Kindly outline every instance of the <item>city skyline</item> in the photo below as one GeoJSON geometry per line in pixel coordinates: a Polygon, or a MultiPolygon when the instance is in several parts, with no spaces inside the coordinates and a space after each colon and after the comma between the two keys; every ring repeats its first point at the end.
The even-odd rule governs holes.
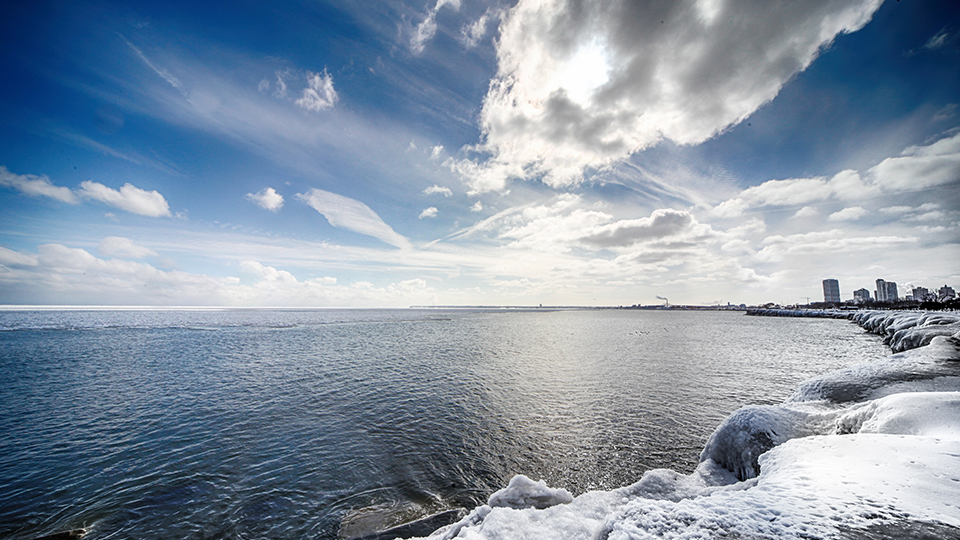
{"type": "Polygon", "coordinates": [[[228,11],[195,2],[24,3],[8,7],[2,28],[0,64],[9,82],[0,91],[0,304],[334,307],[405,307],[413,305],[629,305],[669,297],[674,304],[797,304],[822,295],[819,275],[862,286],[881,276],[904,287],[960,283],[960,14],[953,2],[828,1],[785,3],[704,1],[572,3],[553,1],[380,1],[242,4],[228,11]]]}

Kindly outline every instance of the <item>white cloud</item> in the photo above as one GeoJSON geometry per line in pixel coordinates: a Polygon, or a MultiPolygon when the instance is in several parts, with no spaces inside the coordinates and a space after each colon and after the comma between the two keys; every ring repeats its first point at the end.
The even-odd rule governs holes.
{"type": "MultiPolygon", "coordinates": [[[[285,97],[287,93],[287,85],[285,79],[288,73],[284,71],[277,71],[275,74],[277,81],[276,85],[277,87],[274,93],[274,96],[281,98],[285,97]]],[[[308,76],[312,73],[308,72],[308,76]]]]}
{"type": "Polygon", "coordinates": [[[936,113],[934,114],[933,119],[935,121],[943,121],[948,120],[956,116],[957,110],[958,107],[956,103],[950,103],[945,106],[936,113]]]}
{"type": "Polygon", "coordinates": [[[441,145],[437,145],[432,148],[430,158],[435,160],[439,159],[444,147],[441,145]]]}
{"type": "Polygon", "coordinates": [[[146,247],[136,245],[130,238],[110,236],[102,239],[98,247],[99,254],[109,257],[128,258],[132,258],[136,259],[151,256],[158,256],[158,253],[146,247]]]}
{"type": "Polygon", "coordinates": [[[828,221],[853,221],[858,220],[868,213],[863,207],[848,207],[831,214],[828,218],[828,221]]]}
{"type": "Polygon", "coordinates": [[[151,61],[142,51],[121,35],[121,37],[140,59],[141,61],[173,87],[182,93],[184,93],[184,88],[179,79],[172,74],[167,69],[158,66],[151,61]]]}
{"type": "Polygon", "coordinates": [[[68,188],[53,185],[47,176],[21,175],[12,173],[4,166],[0,166],[0,186],[4,186],[13,188],[29,196],[43,196],[52,198],[65,203],[74,204],[78,204],[79,200],[75,194],[68,188]]]}
{"type": "Polygon", "coordinates": [[[960,132],[950,137],[943,138],[928,146],[915,146],[905,149],[899,157],[887,158],[869,170],[868,175],[874,183],[886,191],[907,191],[942,185],[960,181],[960,132]]]}
{"type": "Polygon", "coordinates": [[[571,252],[574,248],[596,252],[608,250],[623,254],[634,253],[639,249],[654,248],[660,252],[674,254],[711,241],[717,235],[709,226],[699,223],[689,212],[670,209],[655,209],[649,217],[616,220],[613,215],[591,208],[578,195],[564,194],[544,204],[533,204],[504,211],[482,221],[456,236],[461,237],[489,234],[500,240],[508,240],[506,248],[542,253],[562,254],[571,252]]]}
{"type": "Polygon", "coordinates": [[[923,48],[933,51],[943,48],[951,42],[957,36],[948,32],[945,27],[936,34],[929,39],[923,46],[923,48]]]}
{"type": "Polygon", "coordinates": [[[918,238],[891,235],[867,237],[851,237],[849,231],[834,229],[829,231],[805,233],[786,236],[775,235],[765,238],[761,244],[765,246],[756,254],[759,260],[767,262],[779,262],[789,255],[800,255],[807,258],[812,254],[819,255],[834,252],[845,252],[880,249],[885,250],[893,249],[902,245],[915,243],[918,238]]]}
{"type": "Polygon", "coordinates": [[[880,0],[797,2],[717,3],[714,15],[705,18],[697,0],[651,3],[620,1],[576,3],[522,0],[505,15],[497,43],[498,71],[485,99],[480,118],[483,140],[476,150],[490,157],[486,162],[470,161],[456,168],[477,191],[502,189],[508,179],[540,177],[551,187],[579,183],[585,169],[605,167],[665,138],[679,144],[699,144],[738,122],[775,97],[790,77],[805,69],[838,34],[858,30],[871,18],[880,0]]]}
{"type": "Polygon", "coordinates": [[[428,207],[419,214],[418,219],[431,218],[438,216],[438,209],[435,207],[428,207]]]}
{"type": "Polygon", "coordinates": [[[416,28],[410,42],[410,48],[413,53],[418,55],[422,53],[425,48],[426,43],[433,38],[437,30],[436,21],[437,12],[444,6],[448,5],[455,10],[459,10],[460,6],[460,0],[437,0],[435,6],[430,10],[425,18],[416,28]]]}
{"type": "Polygon", "coordinates": [[[90,181],[83,181],[77,193],[83,197],[93,199],[132,213],[152,217],[171,216],[169,205],[163,196],[157,191],[147,191],[136,187],[129,183],[124,184],[118,191],[96,182],[90,181]]]}
{"type": "Polygon", "coordinates": [[[865,199],[885,193],[894,193],[918,190],[943,185],[960,181],[960,133],[937,140],[928,146],[912,146],[905,149],[899,157],[886,158],[863,174],[853,170],[843,170],[830,178],[822,177],[781,180],[771,180],[744,190],[736,198],[723,201],[711,210],[714,215],[720,217],[736,217],[751,208],[770,206],[793,206],[831,199],[851,201],[865,199]]]}
{"type": "Polygon", "coordinates": [[[423,193],[427,195],[436,194],[441,194],[445,197],[450,197],[454,194],[450,188],[437,185],[433,185],[423,190],[423,193]]]}
{"type": "Polygon", "coordinates": [[[255,194],[249,193],[244,197],[263,208],[275,212],[282,208],[284,201],[283,197],[271,187],[268,187],[255,194]]]}
{"type": "Polygon", "coordinates": [[[298,194],[297,198],[303,201],[323,215],[332,226],[349,230],[376,238],[386,243],[403,249],[411,247],[410,241],[397,233],[378,216],[375,212],[362,202],[319,189],[313,189],[304,194],[298,194]]]}
{"type": "Polygon", "coordinates": [[[465,47],[469,49],[477,46],[481,40],[486,34],[489,21],[496,16],[489,8],[480,18],[471,24],[465,25],[461,28],[461,41],[465,47]]]}
{"type": "Polygon", "coordinates": [[[242,269],[252,274],[256,275],[269,282],[280,282],[290,284],[297,283],[297,280],[290,272],[279,270],[269,266],[263,266],[259,261],[242,261],[240,265],[242,269]]]}
{"type": "Polygon", "coordinates": [[[470,207],[470,211],[473,212],[481,212],[484,208],[481,201],[476,201],[475,204],[470,207]]]}
{"type": "Polygon", "coordinates": [[[815,217],[819,215],[819,211],[815,208],[809,206],[805,206],[799,210],[795,213],[793,217],[798,218],[802,218],[815,217]]]}
{"type": "Polygon", "coordinates": [[[26,255],[0,246],[0,265],[5,266],[37,266],[39,263],[37,257],[30,255],[26,255]]]}
{"type": "Polygon", "coordinates": [[[22,303],[26,300],[37,303],[82,305],[87,304],[140,305],[233,305],[253,306],[403,307],[415,304],[438,304],[436,293],[422,278],[403,279],[383,285],[363,282],[339,286],[335,277],[322,277],[298,280],[293,273],[250,260],[237,262],[243,272],[256,280],[251,285],[232,275],[219,279],[208,276],[177,271],[162,271],[146,263],[117,259],[103,260],[84,250],[57,244],[45,244],[37,248],[37,256],[0,248],[0,263],[4,270],[0,275],[0,303],[22,303]]]}
{"type": "Polygon", "coordinates": [[[653,212],[650,217],[631,220],[623,220],[597,228],[581,239],[583,243],[603,248],[622,247],[628,247],[641,242],[647,242],[677,236],[683,233],[689,232],[696,222],[693,216],[687,212],[669,209],[658,209],[653,212]]]}
{"type": "MultiPolygon", "coordinates": [[[[321,73],[315,73],[308,71],[307,76],[308,87],[302,91],[302,97],[296,100],[295,104],[304,109],[317,112],[331,108],[335,105],[339,97],[333,85],[332,76],[325,70],[321,73]]],[[[285,85],[283,89],[285,93],[285,85]]]]}

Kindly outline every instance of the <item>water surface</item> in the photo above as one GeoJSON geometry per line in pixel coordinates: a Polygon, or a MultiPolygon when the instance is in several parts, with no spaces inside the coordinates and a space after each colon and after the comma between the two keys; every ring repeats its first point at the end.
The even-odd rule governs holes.
{"type": "Polygon", "coordinates": [[[59,530],[88,527],[88,538],[334,538],[356,534],[442,510],[477,505],[519,473],[577,493],[631,484],[651,467],[692,471],[707,437],[724,417],[742,405],[780,403],[810,376],[889,354],[878,340],[847,321],[748,317],[736,312],[633,311],[373,310],[279,310],[0,311],[0,538],[31,538],[59,530]]]}

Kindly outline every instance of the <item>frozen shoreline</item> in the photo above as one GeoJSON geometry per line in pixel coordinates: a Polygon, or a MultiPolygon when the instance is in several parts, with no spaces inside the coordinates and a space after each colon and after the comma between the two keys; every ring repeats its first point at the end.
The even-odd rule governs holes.
{"type": "Polygon", "coordinates": [[[458,522],[434,532],[429,539],[551,539],[617,540],[652,538],[893,538],[903,534],[925,533],[940,537],[960,537],[960,315],[951,313],[863,312],[842,315],[883,338],[899,354],[805,380],[791,398],[777,406],[745,406],[720,423],[703,450],[699,467],[690,476],[663,469],[648,471],[637,484],[610,491],[594,491],[573,498],[568,492],[519,476],[458,522]]]}

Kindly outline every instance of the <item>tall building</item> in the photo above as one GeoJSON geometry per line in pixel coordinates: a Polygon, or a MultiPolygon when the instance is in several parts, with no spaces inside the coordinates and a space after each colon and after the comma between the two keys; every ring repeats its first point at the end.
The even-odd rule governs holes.
{"type": "Polygon", "coordinates": [[[824,279],[822,283],[824,298],[824,302],[829,303],[841,303],[839,285],[838,280],[834,279],[824,279]]]}
{"type": "Polygon", "coordinates": [[[886,296],[887,292],[886,283],[883,279],[876,279],[875,300],[878,302],[884,302],[888,300],[886,296]]]}
{"type": "Polygon", "coordinates": [[[915,287],[912,291],[912,295],[914,300],[922,302],[927,300],[930,295],[929,290],[923,287],[915,287]]]}
{"type": "Polygon", "coordinates": [[[855,290],[853,294],[854,301],[859,304],[861,303],[865,303],[871,299],[870,291],[864,288],[860,288],[862,289],[855,290]]]}
{"type": "Polygon", "coordinates": [[[894,302],[898,300],[898,293],[897,284],[894,282],[888,282],[881,279],[877,279],[876,282],[877,287],[875,293],[877,302],[894,302]]]}
{"type": "Polygon", "coordinates": [[[898,294],[898,290],[896,282],[886,282],[887,292],[887,301],[895,302],[899,299],[898,294]]]}

